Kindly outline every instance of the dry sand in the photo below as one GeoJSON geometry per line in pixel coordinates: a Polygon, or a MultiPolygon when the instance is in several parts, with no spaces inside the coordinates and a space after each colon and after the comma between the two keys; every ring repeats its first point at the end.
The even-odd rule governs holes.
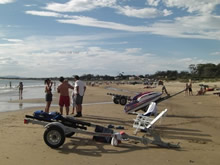
{"type": "MultiPolygon", "coordinates": [[[[160,133],[164,142],[180,143],[181,148],[176,150],[172,149],[161,148],[153,145],[145,145],[132,141],[128,142],[124,142],[117,147],[111,146],[110,144],[100,143],[93,141],[91,136],[77,134],[70,138],[67,138],[63,146],[58,149],[52,149],[45,144],[43,140],[43,134],[45,130],[41,125],[24,125],[23,120],[25,115],[31,115],[36,110],[45,108],[43,107],[26,109],[26,110],[11,112],[5,112],[0,114],[0,137],[1,141],[0,154],[0,165],[7,165],[19,164],[26,165],[38,165],[42,164],[49,165],[58,165],[62,164],[69,165],[76,164],[80,165],[91,164],[97,165],[101,164],[118,165],[134,165],[132,164],[144,165],[148,164],[153,165],[184,165],[188,164],[211,165],[219,165],[220,159],[220,97],[207,92],[204,96],[187,96],[183,93],[177,96],[158,104],[158,110],[161,111],[166,108],[168,108],[167,116],[160,122],[156,123],[156,128],[160,133]]],[[[125,132],[132,135],[134,130],[132,127],[134,116],[125,114],[123,110],[123,106],[112,104],[96,104],[92,105],[83,105],[83,116],[81,120],[104,126],[111,124],[125,127],[125,132]]],[[[112,98],[106,94],[109,92],[114,93],[119,93],[127,95],[133,95],[137,92],[149,90],[150,91],[160,91],[161,87],[150,89],[143,89],[144,85],[110,85],[121,89],[132,91],[132,92],[115,91],[107,90],[103,85],[98,87],[88,87],[85,95],[84,103],[110,102],[112,98]]],[[[166,83],[167,89],[171,94],[181,90],[185,87],[184,83],[174,82],[166,83]]],[[[23,102],[44,102],[43,98],[34,100],[23,100],[23,102]]],[[[193,85],[194,95],[199,88],[198,83],[193,85]]],[[[57,111],[60,109],[56,106],[52,106],[50,111],[57,111]]],[[[52,103],[58,104],[57,96],[52,103]]],[[[210,84],[220,86],[219,82],[210,84]]],[[[137,136],[142,136],[144,133],[138,133],[137,136]]]]}

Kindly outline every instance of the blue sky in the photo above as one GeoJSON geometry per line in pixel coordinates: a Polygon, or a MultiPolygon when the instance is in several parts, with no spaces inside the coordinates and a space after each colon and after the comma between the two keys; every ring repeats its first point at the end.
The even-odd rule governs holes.
{"type": "Polygon", "coordinates": [[[122,72],[135,75],[146,74],[152,74],[158,71],[174,70],[183,71],[188,71],[189,64],[208,63],[212,63],[216,64],[220,63],[220,0],[0,0],[0,76],[13,75],[25,77],[41,77],[83,75],[81,74],[117,75],[122,72]]]}

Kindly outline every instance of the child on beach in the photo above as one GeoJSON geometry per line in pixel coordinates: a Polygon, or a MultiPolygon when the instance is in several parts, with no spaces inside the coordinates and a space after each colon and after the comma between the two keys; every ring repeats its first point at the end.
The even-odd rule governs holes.
{"type": "Polygon", "coordinates": [[[63,113],[63,106],[65,106],[66,110],[66,115],[70,114],[69,113],[70,100],[69,93],[69,88],[72,89],[74,89],[74,87],[69,84],[67,80],[64,79],[64,77],[60,77],[59,81],[62,83],[57,87],[57,92],[60,93],[59,103],[61,116],[63,113]]]}
{"type": "Polygon", "coordinates": [[[46,79],[45,82],[45,90],[46,96],[45,97],[46,103],[45,112],[48,113],[49,113],[49,109],[52,101],[52,87],[53,83],[50,79],[46,79]]]}

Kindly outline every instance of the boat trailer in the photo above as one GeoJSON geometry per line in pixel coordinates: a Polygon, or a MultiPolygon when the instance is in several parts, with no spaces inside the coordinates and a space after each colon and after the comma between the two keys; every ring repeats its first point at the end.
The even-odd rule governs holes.
{"type": "Polygon", "coordinates": [[[35,124],[44,126],[46,129],[43,136],[44,141],[49,147],[54,148],[58,148],[64,144],[66,138],[72,136],[76,133],[78,133],[93,136],[93,139],[97,141],[109,143],[114,146],[117,146],[123,141],[133,140],[138,141],[146,145],[149,144],[158,145],[156,146],[167,148],[180,148],[179,144],[175,144],[167,143],[162,141],[159,135],[156,131],[152,129],[148,129],[148,131],[141,137],[128,135],[124,131],[118,132],[116,132],[111,129],[90,123],[85,122],[80,120],[76,120],[75,118],[71,117],[64,117],[58,113],[57,112],[53,114],[45,114],[45,112],[41,111],[42,115],[36,115],[34,112],[33,116],[27,115],[25,116],[24,121],[25,124],[35,124]],[[87,131],[87,127],[91,127],[95,128],[95,132],[87,131]],[[152,138],[146,137],[150,135],[152,138]]]}
{"type": "Polygon", "coordinates": [[[112,96],[112,99],[115,104],[126,105],[128,100],[129,102],[131,100],[131,96],[122,95],[118,94],[110,93],[108,93],[106,94],[112,96]]]}

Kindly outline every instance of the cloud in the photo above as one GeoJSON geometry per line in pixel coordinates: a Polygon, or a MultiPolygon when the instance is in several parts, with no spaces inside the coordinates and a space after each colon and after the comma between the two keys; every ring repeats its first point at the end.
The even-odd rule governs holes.
{"type": "Polygon", "coordinates": [[[220,16],[208,15],[204,15],[206,16],[192,16],[178,17],[172,22],[159,22],[152,24],[152,27],[148,30],[155,34],[163,35],[172,37],[187,38],[211,39],[220,40],[220,28],[219,30],[220,24],[220,16]]]}
{"type": "Polygon", "coordinates": [[[128,16],[129,17],[146,18],[155,18],[161,16],[167,16],[171,14],[172,14],[172,12],[167,10],[161,11],[155,8],[147,8],[137,9],[129,6],[119,7],[119,6],[115,8],[118,10],[117,13],[128,16]]]}
{"type": "Polygon", "coordinates": [[[33,7],[38,5],[35,4],[27,4],[23,6],[27,7],[33,7]]]}
{"type": "Polygon", "coordinates": [[[45,9],[48,10],[59,12],[76,12],[89,11],[99,7],[110,7],[116,4],[117,0],[76,0],[71,0],[67,2],[62,4],[63,3],[48,3],[45,9]]]}
{"type": "Polygon", "coordinates": [[[174,13],[170,10],[164,9],[163,12],[163,16],[168,16],[173,14],[174,13]]]}
{"type": "Polygon", "coordinates": [[[216,5],[220,3],[220,1],[218,0],[160,0],[168,7],[173,7],[185,9],[190,13],[197,12],[205,14],[209,13],[210,14],[214,9],[216,5]]]}
{"type": "MultiPolygon", "coordinates": [[[[121,6],[117,5],[117,0],[82,0],[74,1],[76,0],[71,0],[68,2],[63,4],[59,3],[49,3],[44,9],[53,11],[58,12],[78,12],[89,11],[93,10],[97,8],[102,8],[107,7],[116,9],[116,12],[120,14],[125,15],[129,17],[146,18],[154,18],[160,16],[167,16],[171,14],[172,14],[172,12],[166,9],[166,10],[161,11],[155,8],[147,8],[137,9],[133,7],[127,6],[121,6]]],[[[155,1],[150,3],[152,4],[150,5],[157,4],[157,1],[155,1]]]]}
{"type": "Polygon", "coordinates": [[[155,73],[156,71],[167,70],[186,70],[190,64],[196,64],[203,61],[197,58],[187,57],[189,58],[181,58],[173,56],[168,58],[162,58],[159,55],[150,53],[138,47],[129,47],[121,48],[120,50],[107,48],[103,48],[100,46],[93,46],[98,42],[108,43],[108,41],[112,42],[112,38],[117,37],[121,38],[121,36],[115,36],[112,34],[89,35],[68,36],[32,36],[24,38],[21,42],[17,43],[5,44],[4,46],[0,45],[0,68],[2,73],[13,74],[16,72],[18,76],[32,77],[65,76],[70,76],[74,74],[103,74],[116,75],[120,72],[125,72],[125,74],[144,74],[155,73]]]}
{"type": "Polygon", "coordinates": [[[5,40],[5,41],[17,43],[22,42],[22,40],[20,39],[12,39],[4,38],[1,40],[5,40]]]}
{"type": "Polygon", "coordinates": [[[0,57],[0,65],[12,65],[17,64],[16,60],[13,59],[9,57],[0,57]]]}
{"type": "Polygon", "coordinates": [[[158,5],[160,1],[161,0],[147,0],[147,4],[151,6],[158,6],[158,5]]]}
{"type": "MultiPolygon", "coordinates": [[[[125,31],[132,32],[140,32],[166,36],[170,37],[181,38],[190,38],[207,39],[211,39],[220,40],[220,16],[213,15],[207,14],[209,15],[186,16],[182,17],[176,17],[174,20],[160,21],[150,24],[152,25],[135,26],[112,22],[105,21],[101,21],[97,19],[89,17],[83,16],[70,15],[66,15],[54,12],[40,11],[26,11],[26,14],[30,14],[39,16],[43,16],[61,18],[56,21],[60,23],[71,24],[85,26],[94,27],[125,31]]],[[[164,10],[164,14],[168,12],[168,16],[170,12],[164,10]]],[[[132,13],[137,16],[137,13],[131,12],[132,13]]]]}
{"type": "Polygon", "coordinates": [[[1,4],[6,4],[15,2],[17,0],[1,0],[0,3],[1,4]]]}
{"type": "Polygon", "coordinates": [[[180,38],[192,38],[207,39],[211,39],[220,40],[220,16],[208,15],[206,16],[192,16],[178,17],[173,20],[175,21],[162,21],[151,24],[153,25],[145,26],[132,26],[118,23],[102,21],[93,18],[80,16],[73,16],[72,19],[62,19],[56,20],[61,23],[74,24],[85,26],[104,28],[116,30],[128,31],[133,32],[142,32],[149,33],[171,37],[180,38]]]}
{"type": "Polygon", "coordinates": [[[35,11],[31,10],[33,11],[27,11],[24,13],[38,16],[56,17],[65,17],[63,16],[65,15],[54,12],[42,11],[35,11]]]}
{"type": "Polygon", "coordinates": [[[220,52],[213,52],[209,55],[214,56],[220,56],[220,52]]]}
{"type": "Polygon", "coordinates": [[[85,26],[95,27],[111,29],[116,30],[128,31],[133,32],[142,32],[147,31],[146,27],[142,26],[131,26],[123,24],[111,22],[104,21],[100,21],[94,18],[82,16],[72,16],[72,19],[62,19],[56,20],[60,23],[75,24],[85,26]]]}
{"type": "MultiPolygon", "coordinates": [[[[16,71],[18,76],[32,77],[34,74],[34,77],[61,76],[70,76],[74,74],[85,74],[89,73],[94,74],[102,74],[117,75],[120,70],[128,74],[144,74],[157,72],[157,70],[172,69],[168,64],[171,59],[163,59],[155,54],[143,51],[142,49],[137,47],[120,49],[121,50],[113,50],[92,45],[97,42],[105,41],[114,37],[112,34],[97,35],[89,36],[88,35],[82,36],[58,36],[54,37],[44,36],[31,36],[23,39],[19,44],[15,43],[0,45],[0,69],[8,74],[14,74],[16,71]]],[[[171,61],[177,65],[179,69],[185,68],[186,63],[178,62],[179,58],[175,58],[171,61]]]]}

